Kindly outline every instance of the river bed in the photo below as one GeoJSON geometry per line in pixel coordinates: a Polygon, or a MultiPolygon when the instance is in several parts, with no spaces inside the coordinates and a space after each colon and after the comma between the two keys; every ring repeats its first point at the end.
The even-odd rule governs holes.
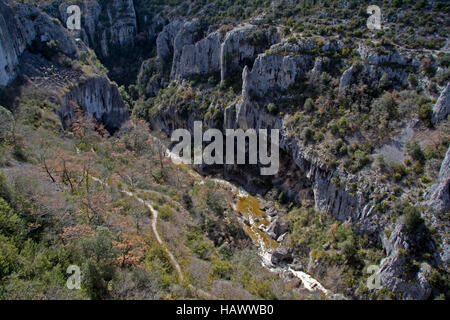
{"type": "MultiPolygon", "coordinates": [[[[298,278],[306,289],[312,292],[319,291],[328,296],[332,293],[324,287],[321,283],[308,274],[299,270],[295,270],[295,266],[291,264],[275,265],[272,261],[272,255],[275,250],[280,247],[280,244],[269,236],[266,231],[270,223],[268,215],[261,209],[257,198],[251,195],[242,188],[237,186],[226,180],[215,178],[210,179],[215,183],[226,187],[231,191],[237,200],[232,205],[233,209],[241,216],[239,220],[244,230],[258,249],[258,254],[261,259],[261,264],[271,272],[275,273],[284,278],[293,277],[298,278]]],[[[166,149],[166,156],[171,159],[174,164],[180,165],[182,162],[181,157],[166,149]]],[[[199,184],[205,184],[204,178],[193,169],[189,168],[189,174],[197,179],[199,184]]]]}

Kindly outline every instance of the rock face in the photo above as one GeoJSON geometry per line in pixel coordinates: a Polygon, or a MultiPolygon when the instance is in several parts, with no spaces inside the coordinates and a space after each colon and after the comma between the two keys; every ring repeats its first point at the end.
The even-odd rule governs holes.
{"type": "Polygon", "coordinates": [[[174,44],[175,38],[180,31],[183,26],[183,22],[176,20],[170,23],[164,27],[162,31],[158,35],[156,40],[157,50],[157,56],[161,63],[171,64],[174,52],[174,44]]]}
{"type": "Polygon", "coordinates": [[[360,44],[358,50],[359,53],[364,62],[357,66],[352,66],[343,72],[341,78],[339,88],[339,94],[344,94],[347,87],[357,81],[369,85],[378,84],[379,81],[385,73],[392,82],[394,88],[400,89],[408,86],[408,74],[405,70],[406,65],[415,68],[420,68],[420,63],[417,58],[413,57],[407,52],[400,52],[393,49],[386,52],[378,52],[376,49],[360,44]]]}
{"type": "MultiPolygon", "coordinates": [[[[17,66],[22,63],[27,64],[34,60],[38,65],[32,67],[37,70],[50,67],[54,70],[66,70],[63,68],[50,66],[52,63],[37,54],[31,56],[27,48],[31,46],[42,49],[52,39],[57,45],[57,50],[72,58],[78,55],[76,46],[70,33],[47,14],[33,6],[20,4],[13,7],[9,6],[4,0],[0,0],[0,35],[1,39],[0,46],[0,85],[7,85],[22,70],[25,74],[30,70],[23,70],[17,66]]],[[[74,87],[65,96],[58,112],[63,124],[74,116],[68,101],[72,101],[80,105],[87,112],[103,123],[109,129],[113,130],[119,128],[121,123],[128,119],[128,112],[125,106],[116,86],[110,83],[107,78],[96,76],[90,78],[74,87]]],[[[64,85],[67,81],[63,79],[55,80],[49,73],[44,87],[48,83],[53,84],[55,88],[60,85],[64,85]]],[[[66,71],[66,76],[75,76],[79,79],[77,72],[66,71]]],[[[58,73],[55,77],[62,76],[58,73]]]]}
{"type": "Polygon", "coordinates": [[[450,112],[450,83],[447,83],[446,87],[445,87],[433,108],[432,119],[432,124],[436,124],[443,120],[447,118],[447,117],[450,112]]]}
{"type": "Polygon", "coordinates": [[[62,105],[57,112],[64,126],[73,119],[73,111],[70,104],[71,101],[79,105],[85,111],[104,124],[108,130],[114,130],[119,128],[122,123],[128,119],[128,112],[120,95],[116,86],[110,83],[106,78],[100,77],[94,77],[88,79],[84,82],[71,89],[71,90],[64,98],[62,105]]]}
{"type": "MultiPolygon", "coordinates": [[[[183,23],[174,38],[172,47],[173,47],[172,67],[171,69],[170,78],[173,79],[177,78],[177,76],[185,67],[180,63],[184,51],[184,47],[190,45],[194,44],[199,38],[198,34],[201,32],[200,27],[199,21],[195,18],[194,20],[183,23]]],[[[200,57],[196,61],[201,61],[200,57]]]]}
{"type": "MultiPolygon", "coordinates": [[[[113,48],[132,48],[135,43],[135,39],[137,32],[137,19],[134,7],[133,0],[114,0],[101,2],[90,0],[79,3],[82,15],[82,19],[81,30],[78,35],[89,47],[93,48],[100,57],[106,57],[110,55],[113,48]]],[[[49,3],[41,5],[41,9],[47,12],[54,17],[59,18],[61,22],[65,27],[68,16],[66,8],[72,4],[60,0],[56,0],[49,3]]]]}
{"type": "MultiPolygon", "coordinates": [[[[358,225],[357,232],[364,234],[375,234],[380,226],[374,223],[372,213],[374,206],[365,200],[362,194],[351,195],[350,190],[346,187],[332,183],[332,179],[346,180],[345,174],[336,170],[332,170],[298,140],[288,136],[284,120],[267,113],[263,108],[253,101],[252,96],[262,97],[273,90],[285,90],[299,79],[307,74],[316,64],[310,55],[304,53],[315,45],[307,42],[297,46],[285,44],[281,46],[276,45],[277,48],[283,47],[283,51],[290,50],[299,54],[292,56],[279,55],[275,52],[270,54],[260,54],[256,60],[252,70],[245,68],[243,72],[243,79],[242,100],[236,105],[229,106],[225,111],[224,120],[224,128],[252,128],[259,129],[268,128],[279,129],[281,134],[280,139],[280,147],[292,160],[308,181],[313,193],[314,201],[316,210],[331,214],[340,221],[350,220],[358,225]]],[[[324,46],[328,50],[332,46],[324,46]]]]}
{"type": "Polygon", "coordinates": [[[173,70],[173,72],[178,77],[185,78],[191,75],[197,75],[195,74],[205,75],[211,73],[220,71],[220,42],[218,33],[214,33],[194,44],[184,46],[182,52],[179,62],[173,70]]]}
{"type": "Polygon", "coordinates": [[[18,63],[18,58],[25,48],[29,42],[30,44],[31,36],[27,37],[21,33],[21,28],[19,28],[12,9],[3,1],[0,1],[0,31],[1,29],[0,38],[0,85],[5,85],[16,76],[15,69],[18,63]]]}
{"type": "Polygon", "coordinates": [[[381,284],[395,293],[401,293],[403,299],[410,299],[423,300],[428,298],[431,293],[431,287],[427,279],[432,268],[426,263],[422,263],[418,272],[414,272],[413,278],[407,275],[409,271],[407,265],[413,257],[403,257],[399,250],[404,250],[413,251],[411,244],[419,244],[423,245],[428,243],[427,239],[423,239],[420,232],[413,234],[407,234],[405,224],[399,222],[390,236],[384,243],[386,249],[387,257],[382,260],[379,272],[381,284]]]}
{"type": "Polygon", "coordinates": [[[67,55],[76,56],[76,48],[68,32],[46,14],[35,7],[28,5],[17,5],[13,7],[7,4],[4,0],[0,0],[0,85],[6,85],[17,76],[17,67],[21,55],[30,44],[34,41],[39,45],[44,45],[51,40],[55,41],[57,45],[57,49],[67,55]]]}
{"type": "MultiPolygon", "coordinates": [[[[156,42],[157,48],[157,59],[151,63],[156,65],[155,69],[170,69],[170,80],[176,79],[181,80],[193,75],[220,75],[222,81],[231,73],[242,72],[245,65],[251,65],[258,54],[279,38],[278,32],[271,33],[266,30],[259,32],[256,27],[248,24],[236,27],[223,35],[220,30],[210,32],[203,38],[204,31],[198,19],[185,22],[176,20],[166,25],[158,35],[156,42]],[[254,41],[249,41],[250,36],[254,33],[254,41]]],[[[145,63],[147,71],[150,62],[145,63]]],[[[147,90],[152,92],[152,86],[147,90]]],[[[152,78],[151,74],[148,79],[152,78]]]]}
{"type": "Polygon", "coordinates": [[[261,97],[267,92],[276,88],[283,90],[286,90],[291,85],[301,76],[305,75],[307,71],[311,68],[314,61],[310,56],[293,56],[295,57],[286,56],[261,54],[255,61],[253,68],[250,72],[244,72],[245,77],[243,90],[248,94],[251,92],[261,97]]]}
{"type": "MultiPolygon", "coordinates": [[[[433,227],[441,234],[449,234],[450,230],[450,227],[447,221],[448,212],[450,211],[450,148],[449,148],[443,161],[440,170],[438,182],[427,189],[425,195],[425,200],[422,204],[431,208],[432,210],[428,214],[429,219],[433,227]]],[[[449,237],[443,237],[441,245],[440,258],[443,262],[444,267],[449,273],[450,248],[449,237]]]]}

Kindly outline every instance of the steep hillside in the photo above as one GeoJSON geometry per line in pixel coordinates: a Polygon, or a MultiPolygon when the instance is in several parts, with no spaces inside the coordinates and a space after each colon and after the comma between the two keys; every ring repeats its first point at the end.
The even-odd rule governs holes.
{"type": "Polygon", "coordinates": [[[382,30],[369,30],[366,25],[368,1],[163,1],[142,0],[82,1],[81,31],[66,30],[68,1],[0,1],[0,116],[0,167],[0,207],[2,230],[0,234],[0,298],[69,298],[158,299],[162,298],[367,299],[449,299],[449,287],[450,123],[448,22],[449,4],[438,1],[380,1],[382,30]],[[260,176],[261,165],[177,165],[166,151],[172,131],[184,127],[193,133],[195,120],[203,121],[204,128],[231,129],[280,129],[280,169],[275,176],[260,176]],[[65,288],[65,268],[73,264],[83,267],[83,290],[72,291],[65,288]],[[372,265],[376,265],[381,287],[372,289],[368,281],[372,265]]]}

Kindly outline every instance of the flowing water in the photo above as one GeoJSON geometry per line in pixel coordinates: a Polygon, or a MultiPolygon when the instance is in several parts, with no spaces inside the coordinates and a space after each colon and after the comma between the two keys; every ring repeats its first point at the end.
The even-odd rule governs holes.
{"type": "MultiPolygon", "coordinates": [[[[331,294],[329,290],[325,289],[319,282],[308,274],[302,271],[294,270],[292,265],[274,265],[271,260],[272,254],[280,245],[267,234],[266,230],[270,223],[269,219],[265,212],[260,209],[258,199],[252,196],[242,188],[236,186],[228,181],[215,178],[210,179],[215,183],[226,187],[234,194],[237,200],[236,203],[232,204],[234,210],[241,216],[240,221],[243,228],[246,233],[251,239],[258,249],[258,253],[261,258],[262,265],[272,272],[277,274],[281,277],[286,278],[290,276],[300,279],[304,287],[310,291],[319,291],[323,293],[327,296],[331,294]]],[[[181,158],[177,155],[166,149],[167,156],[177,165],[182,163],[181,158]]],[[[204,178],[192,169],[188,173],[199,181],[199,185],[205,183],[204,178]]]]}

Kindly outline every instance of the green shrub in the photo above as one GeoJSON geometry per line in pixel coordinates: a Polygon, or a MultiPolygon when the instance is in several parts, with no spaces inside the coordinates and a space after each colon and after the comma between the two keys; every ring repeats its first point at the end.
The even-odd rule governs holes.
{"type": "Polygon", "coordinates": [[[262,47],[266,45],[268,43],[268,39],[265,31],[259,29],[252,32],[248,35],[247,40],[250,45],[258,47],[262,47]]]}
{"type": "Polygon", "coordinates": [[[408,77],[408,81],[410,85],[414,88],[418,86],[418,82],[417,78],[414,74],[410,73],[408,77]]]}
{"type": "Polygon", "coordinates": [[[18,263],[19,261],[19,255],[17,247],[13,243],[12,239],[8,238],[1,234],[0,235],[0,279],[4,279],[5,277],[9,275],[19,267],[18,263]]]}
{"type": "Polygon", "coordinates": [[[424,149],[423,153],[426,160],[435,159],[439,159],[440,157],[440,156],[437,150],[431,145],[427,145],[424,149]]]}
{"type": "Polygon", "coordinates": [[[408,206],[403,210],[404,214],[406,227],[407,232],[410,233],[416,230],[419,226],[423,224],[423,220],[418,209],[414,207],[408,206]]]}
{"type": "Polygon", "coordinates": [[[162,220],[167,221],[171,220],[171,219],[173,216],[173,210],[167,205],[165,205],[159,208],[159,216],[160,216],[162,220]]]}
{"type": "Polygon", "coordinates": [[[302,130],[302,134],[301,135],[303,140],[308,142],[312,140],[314,136],[314,132],[311,128],[307,127],[306,127],[302,130]]]}
{"type": "Polygon", "coordinates": [[[0,197],[0,233],[7,237],[19,237],[23,233],[24,227],[23,223],[19,216],[16,215],[13,210],[9,205],[4,199],[0,197]]]}
{"type": "Polygon", "coordinates": [[[276,115],[278,111],[278,107],[273,103],[269,103],[266,107],[268,112],[273,115],[276,115]]]}
{"type": "Polygon", "coordinates": [[[399,182],[403,177],[407,175],[407,171],[404,165],[400,164],[397,165],[392,168],[393,174],[393,181],[395,182],[399,182]]]}
{"type": "Polygon", "coordinates": [[[389,77],[387,73],[383,73],[382,77],[380,79],[379,83],[379,87],[383,89],[386,89],[392,85],[392,82],[389,77]]]}
{"type": "Polygon", "coordinates": [[[83,286],[88,292],[92,299],[99,299],[104,298],[107,292],[109,282],[113,279],[116,273],[116,264],[115,264],[118,251],[116,247],[113,247],[113,236],[110,230],[105,227],[97,227],[95,237],[86,237],[80,241],[80,246],[84,255],[88,259],[83,263],[82,270],[83,275],[82,280],[83,286]]]}
{"type": "Polygon", "coordinates": [[[439,66],[447,68],[450,67],[450,54],[445,52],[440,52],[437,57],[437,62],[439,66]]]}
{"type": "Polygon", "coordinates": [[[331,149],[334,154],[338,156],[343,156],[347,154],[347,146],[340,137],[339,139],[337,139],[331,149]]]}
{"type": "Polygon", "coordinates": [[[420,144],[416,141],[414,141],[406,144],[406,149],[408,153],[414,161],[417,161],[421,163],[422,164],[424,164],[426,159],[424,153],[421,148],[420,144]]]}
{"type": "Polygon", "coordinates": [[[318,131],[316,131],[316,133],[314,135],[314,141],[319,142],[323,140],[324,138],[324,134],[322,132],[318,131]]]}
{"type": "Polygon", "coordinates": [[[42,53],[47,59],[51,59],[52,57],[58,53],[59,49],[59,41],[57,40],[51,40],[45,43],[43,48],[42,53]]]}
{"type": "Polygon", "coordinates": [[[231,261],[214,260],[212,263],[211,276],[214,278],[230,279],[233,273],[233,267],[230,262],[231,261]]]}
{"type": "Polygon", "coordinates": [[[306,112],[310,112],[314,111],[315,107],[313,100],[311,98],[307,98],[304,105],[304,108],[306,112]]]}
{"type": "Polygon", "coordinates": [[[422,62],[422,67],[424,71],[424,72],[429,78],[433,77],[436,71],[436,70],[433,57],[426,57],[422,62]]]}
{"type": "Polygon", "coordinates": [[[431,128],[433,126],[431,121],[432,113],[432,106],[429,104],[422,104],[417,108],[419,118],[423,121],[426,126],[431,128]]]}
{"type": "Polygon", "coordinates": [[[0,107],[0,143],[3,142],[8,141],[12,134],[13,126],[14,119],[11,112],[5,108],[1,106],[0,107]]]}

